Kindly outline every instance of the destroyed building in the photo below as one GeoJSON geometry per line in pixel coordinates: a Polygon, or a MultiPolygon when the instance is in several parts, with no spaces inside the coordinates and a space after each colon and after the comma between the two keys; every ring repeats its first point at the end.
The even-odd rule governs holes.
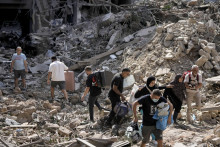
{"type": "MultiPolygon", "coordinates": [[[[123,120],[119,130],[107,129],[103,127],[108,111],[99,112],[95,106],[95,116],[96,122],[91,124],[88,119],[89,113],[88,107],[80,101],[85,85],[86,76],[83,70],[85,66],[92,65],[94,69],[100,69],[110,71],[114,74],[120,72],[122,68],[127,67],[131,69],[132,78],[125,80],[124,93],[128,101],[132,102],[132,90],[146,83],[147,77],[154,75],[157,79],[157,85],[163,85],[171,82],[176,74],[189,70],[193,64],[197,64],[203,76],[202,101],[203,106],[201,110],[193,110],[194,118],[194,125],[186,123],[186,105],[185,102],[179,116],[180,126],[169,126],[164,133],[164,146],[179,147],[207,147],[220,145],[220,131],[219,127],[220,115],[220,63],[219,20],[220,16],[218,2],[192,0],[188,1],[178,0],[159,1],[129,0],[6,0],[0,0],[0,23],[1,27],[0,38],[0,146],[81,146],[85,144],[98,147],[105,146],[137,146],[141,144],[132,144],[126,137],[126,130],[133,118],[128,116],[123,120]],[[74,72],[75,91],[69,91],[70,103],[63,102],[63,96],[57,89],[55,93],[57,101],[50,103],[50,87],[46,82],[49,65],[54,54],[74,72]],[[14,80],[10,70],[11,57],[17,46],[21,46],[27,57],[29,72],[26,77],[27,87],[27,92],[14,89],[14,80]]],[[[111,105],[107,95],[109,89],[104,89],[99,101],[106,109],[110,109],[111,105]]],[[[152,142],[149,146],[153,146],[152,142]]]]}

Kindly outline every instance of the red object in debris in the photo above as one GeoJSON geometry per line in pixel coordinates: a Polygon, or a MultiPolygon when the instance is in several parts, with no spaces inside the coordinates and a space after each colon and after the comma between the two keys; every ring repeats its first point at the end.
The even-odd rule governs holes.
{"type": "Polygon", "coordinates": [[[74,73],[73,71],[66,71],[64,72],[65,76],[66,90],[69,91],[74,91],[75,90],[75,86],[74,73]]]}

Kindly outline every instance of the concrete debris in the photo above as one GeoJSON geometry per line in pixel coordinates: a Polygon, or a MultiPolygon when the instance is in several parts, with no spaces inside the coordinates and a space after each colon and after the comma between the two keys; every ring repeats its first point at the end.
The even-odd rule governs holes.
{"type": "Polygon", "coordinates": [[[61,136],[70,136],[72,132],[73,131],[71,131],[68,129],[64,127],[59,127],[58,132],[61,136]]]}
{"type": "Polygon", "coordinates": [[[155,76],[159,76],[164,75],[170,72],[170,69],[168,68],[159,68],[156,73],[155,76]]]}

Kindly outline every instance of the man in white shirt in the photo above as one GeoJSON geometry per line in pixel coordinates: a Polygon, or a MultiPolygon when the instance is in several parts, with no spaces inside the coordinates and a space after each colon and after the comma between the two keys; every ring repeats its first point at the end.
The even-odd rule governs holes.
{"type": "Polygon", "coordinates": [[[199,69],[197,65],[193,65],[192,68],[192,72],[188,73],[185,78],[184,82],[186,87],[187,109],[187,121],[191,123],[192,123],[191,115],[192,111],[192,107],[191,105],[194,98],[195,98],[197,109],[200,110],[201,106],[201,96],[199,90],[202,86],[202,76],[203,75],[199,74],[199,69]]]}
{"type": "Polygon", "coordinates": [[[57,61],[57,60],[56,56],[54,56],[51,58],[52,62],[49,67],[48,78],[47,83],[49,84],[51,83],[51,96],[53,100],[54,98],[54,89],[58,84],[60,89],[62,91],[66,100],[68,100],[68,96],[66,91],[65,88],[65,78],[64,71],[67,70],[68,70],[68,68],[63,62],[57,61]],[[51,78],[51,82],[50,81],[51,78]]]}

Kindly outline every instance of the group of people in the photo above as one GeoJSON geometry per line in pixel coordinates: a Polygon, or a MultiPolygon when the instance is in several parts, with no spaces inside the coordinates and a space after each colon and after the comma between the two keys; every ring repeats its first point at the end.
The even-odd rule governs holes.
{"type": "MultiPolygon", "coordinates": [[[[148,77],[147,81],[145,86],[140,88],[135,94],[134,96],[137,100],[133,104],[133,108],[134,122],[138,122],[137,111],[138,104],[140,105],[139,110],[142,115],[142,134],[143,138],[142,142],[141,147],[143,147],[148,143],[151,135],[157,142],[158,147],[162,147],[163,143],[163,131],[156,128],[156,121],[153,117],[157,110],[157,105],[163,102],[168,103],[169,107],[169,114],[167,124],[171,124],[172,114],[174,122],[178,124],[177,119],[179,113],[180,113],[182,105],[185,99],[187,103],[187,121],[192,124],[192,102],[195,98],[197,109],[201,109],[201,98],[199,90],[202,86],[202,76],[199,72],[199,68],[197,65],[193,65],[190,71],[183,74],[177,74],[172,82],[165,86],[156,86],[156,78],[152,76],[148,77]],[[164,90],[163,95],[161,90],[164,90]]],[[[115,75],[112,80],[111,84],[111,88],[108,94],[109,100],[110,98],[112,108],[106,121],[104,126],[111,126],[114,118],[114,124],[120,124],[121,117],[117,116],[114,110],[116,104],[126,100],[125,96],[123,94],[123,83],[124,79],[128,77],[131,71],[126,67],[122,72],[115,75]]],[[[84,93],[82,97],[82,102],[89,91],[90,91],[89,102],[90,121],[94,122],[93,110],[94,104],[101,110],[103,110],[97,100],[99,95],[101,94],[101,89],[96,84],[95,75],[92,71],[91,67],[86,67],[85,70],[88,76],[86,83],[87,86],[84,93]]]]}
{"type": "MultiPolygon", "coordinates": [[[[140,87],[134,96],[136,100],[133,104],[133,108],[134,122],[138,122],[137,111],[138,104],[140,105],[139,110],[142,116],[142,132],[143,138],[141,146],[142,147],[146,146],[144,145],[149,142],[150,135],[155,138],[157,142],[159,147],[162,147],[163,142],[162,140],[163,136],[162,133],[164,132],[156,128],[156,120],[152,118],[157,110],[157,105],[162,102],[169,103],[169,115],[167,124],[171,124],[171,119],[173,114],[173,119],[176,124],[177,122],[177,118],[179,113],[180,113],[183,101],[186,100],[187,104],[187,121],[192,124],[192,102],[195,97],[197,109],[201,109],[201,98],[199,90],[202,86],[202,76],[199,72],[199,69],[197,65],[193,65],[190,71],[184,74],[177,74],[174,80],[165,86],[156,86],[156,78],[152,76],[148,77],[145,87],[140,87]],[[161,90],[164,90],[163,96],[161,90]]],[[[131,70],[125,67],[122,71],[114,76],[111,82],[111,88],[108,94],[108,96],[111,102],[111,110],[105,124],[106,128],[112,126],[113,119],[115,124],[120,124],[121,117],[117,116],[114,110],[116,104],[126,100],[125,96],[123,94],[123,83],[124,79],[130,75],[131,70]]],[[[85,67],[85,72],[88,76],[86,82],[86,87],[81,100],[84,101],[87,94],[89,93],[89,99],[88,97],[90,120],[92,122],[94,122],[94,105],[96,105],[100,111],[104,108],[98,103],[98,98],[102,91],[97,82],[96,76],[93,72],[91,66],[85,67]]],[[[68,96],[65,87],[65,78],[64,71],[68,71],[68,67],[63,63],[57,60],[55,56],[51,58],[52,62],[49,67],[47,83],[51,85],[51,100],[55,99],[54,98],[54,88],[58,85],[60,89],[63,93],[66,100],[68,100],[68,96]]],[[[11,72],[15,71],[14,72],[15,83],[15,87],[18,87],[18,78],[21,77],[23,84],[23,89],[26,90],[25,77],[25,72],[28,72],[26,57],[22,52],[21,47],[17,47],[16,52],[12,58],[11,68],[11,72]]]]}

